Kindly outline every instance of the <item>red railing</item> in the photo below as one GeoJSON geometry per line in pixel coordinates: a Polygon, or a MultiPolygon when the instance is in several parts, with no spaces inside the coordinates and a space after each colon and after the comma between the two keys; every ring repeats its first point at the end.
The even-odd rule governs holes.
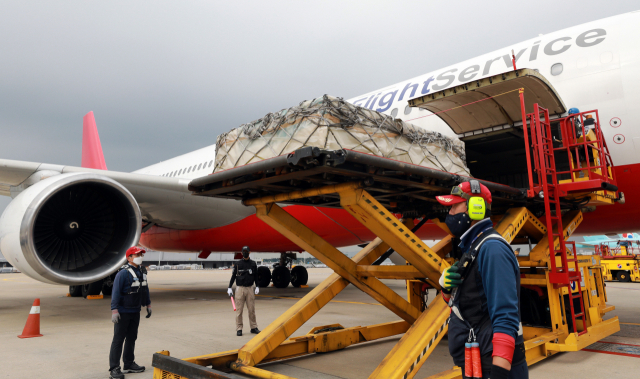
{"type": "MultiPolygon", "coordinates": [[[[578,264],[577,253],[574,242],[565,241],[562,219],[561,196],[566,194],[559,183],[555,156],[557,151],[563,148],[568,151],[578,145],[578,140],[574,143],[569,141],[560,148],[555,148],[553,144],[559,142],[554,138],[551,128],[551,124],[548,110],[535,103],[533,113],[525,114],[523,90],[520,95],[523,120],[523,128],[528,168],[529,185],[528,196],[532,197],[537,196],[543,199],[546,223],[549,252],[549,281],[557,287],[567,287],[568,291],[569,305],[573,328],[579,335],[587,332],[581,284],[581,272],[578,264]],[[579,299],[580,310],[576,312],[574,304],[574,299],[579,299]],[[581,319],[583,328],[582,332],[578,332],[577,319],[581,319]],[[567,253],[567,244],[573,247],[571,257],[567,253]],[[558,256],[561,262],[556,262],[558,256]],[[556,238],[558,243],[556,248],[556,238]]],[[[573,176],[571,155],[569,152],[570,174],[573,176]]],[[[602,190],[602,185],[598,182],[597,188],[589,190],[602,190]]],[[[580,163],[579,154],[576,154],[576,162],[580,163]]],[[[589,161],[588,151],[585,155],[585,160],[589,161]]],[[[603,169],[608,169],[605,163],[603,169]]],[[[592,166],[586,166],[589,171],[592,166]]],[[[602,147],[604,141],[600,140],[602,147]]],[[[563,137],[569,135],[563,133],[563,137]]],[[[601,147],[600,151],[606,151],[601,147]]]]}

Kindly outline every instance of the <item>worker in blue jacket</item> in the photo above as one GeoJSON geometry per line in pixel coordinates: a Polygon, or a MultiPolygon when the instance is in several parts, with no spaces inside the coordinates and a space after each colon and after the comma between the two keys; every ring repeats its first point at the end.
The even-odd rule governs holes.
{"type": "Polygon", "coordinates": [[[460,260],[444,271],[440,279],[444,299],[452,309],[448,333],[449,349],[455,364],[461,367],[465,377],[472,372],[471,367],[465,367],[465,348],[479,345],[482,378],[502,379],[511,378],[528,378],[528,367],[526,361],[520,311],[520,275],[518,262],[510,245],[501,235],[494,230],[490,217],[492,197],[488,188],[475,179],[453,187],[451,195],[435,197],[440,204],[451,207],[445,221],[451,233],[460,239],[460,247],[462,254],[460,260]]]}
{"type": "Polygon", "coordinates": [[[124,358],[124,373],[137,373],[145,371],[145,367],[137,365],[134,361],[135,357],[134,352],[138,331],[141,307],[146,305],[148,319],[152,314],[149,291],[147,283],[147,272],[142,263],[145,250],[134,246],[128,249],[126,253],[127,262],[116,275],[113,285],[111,307],[114,326],[114,334],[109,355],[110,373],[110,379],[124,379],[124,374],[120,367],[120,357],[124,358]]]}

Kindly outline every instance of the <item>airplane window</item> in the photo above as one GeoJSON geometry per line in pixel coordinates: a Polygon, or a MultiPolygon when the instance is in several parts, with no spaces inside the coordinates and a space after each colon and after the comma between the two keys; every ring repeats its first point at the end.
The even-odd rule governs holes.
{"type": "Polygon", "coordinates": [[[560,75],[563,71],[563,67],[562,63],[557,63],[551,66],[551,74],[554,76],[560,75]]]}
{"type": "Polygon", "coordinates": [[[212,167],[211,166],[213,162],[213,161],[212,159],[209,163],[208,167],[212,167]]]}
{"type": "Polygon", "coordinates": [[[409,105],[407,105],[404,110],[404,114],[407,115],[409,115],[411,113],[412,109],[409,105]]]}
{"type": "Polygon", "coordinates": [[[200,164],[197,169],[198,170],[200,170],[202,165],[203,164],[200,164]]]}
{"type": "Polygon", "coordinates": [[[180,169],[178,173],[179,176],[182,172],[182,169],[180,169]]]}
{"type": "Polygon", "coordinates": [[[395,118],[397,116],[398,112],[398,108],[394,108],[391,112],[391,116],[395,118]]]}
{"type": "Polygon", "coordinates": [[[190,173],[192,169],[192,167],[191,165],[188,169],[187,173],[190,173]]]}

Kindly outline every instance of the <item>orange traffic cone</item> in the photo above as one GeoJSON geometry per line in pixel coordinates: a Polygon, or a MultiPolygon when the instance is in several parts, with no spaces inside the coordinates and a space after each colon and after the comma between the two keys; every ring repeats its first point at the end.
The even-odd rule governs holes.
{"type": "Polygon", "coordinates": [[[22,338],[26,338],[39,337],[43,335],[40,332],[40,299],[35,299],[22,334],[17,337],[22,338]]]}

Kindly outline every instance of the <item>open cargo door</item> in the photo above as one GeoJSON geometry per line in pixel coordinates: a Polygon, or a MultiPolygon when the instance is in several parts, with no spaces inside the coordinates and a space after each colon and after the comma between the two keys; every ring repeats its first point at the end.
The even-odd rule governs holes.
{"type": "Polygon", "coordinates": [[[560,96],[549,82],[537,71],[530,69],[519,69],[466,83],[461,85],[409,100],[409,106],[426,109],[440,117],[460,137],[470,136],[478,132],[489,132],[502,129],[506,126],[512,126],[522,122],[521,109],[518,93],[518,88],[524,88],[526,113],[533,113],[533,104],[537,103],[541,106],[548,109],[551,116],[558,116],[566,112],[566,108],[560,96]]]}
{"type": "MultiPolygon", "coordinates": [[[[518,89],[523,88],[526,113],[532,113],[535,102],[549,110],[552,127],[555,133],[558,128],[552,120],[566,112],[567,108],[558,93],[543,75],[532,69],[520,69],[477,80],[410,100],[408,105],[426,109],[444,121],[458,136],[465,144],[467,164],[471,173],[475,177],[519,188],[528,188],[526,155],[524,137],[522,129],[522,114],[518,89]]],[[[568,164],[567,159],[558,158],[557,165],[561,167],[568,164]]]]}

